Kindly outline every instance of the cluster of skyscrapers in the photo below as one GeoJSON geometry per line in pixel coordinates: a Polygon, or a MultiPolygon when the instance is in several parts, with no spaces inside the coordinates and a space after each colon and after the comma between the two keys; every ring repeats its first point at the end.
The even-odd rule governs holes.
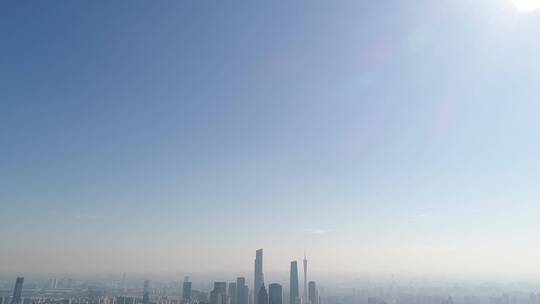
{"type": "MultiPolygon", "coordinates": [[[[253,289],[251,293],[246,283],[246,277],[238,277],[235,282],[214,282],[213,288],[210,292],[209,297],[204,300],[198,299],[192,292],[192,284],[189,280],[189,277],[185,277],[182,286],[182,295],[179,304],[196,304],[208,301],[209,304],[283,304],[283,286],[277,283],[273,283],[266,286],[265,284],[263,268],[263,249],[257,249],[255,257],[254,266],[253,289]]],[[[297,261],[291,261],[290,266],[289,289],[289,300],[287,304],[319,304],[319,298],[315,281],[308,282],[307,271],[307,260],[304,253],[303,266],[303,292],[301,297],[300,295],[298,269],[297,261]]],[[[147,279],[143,284],[142,295],[142,301],[139,294],[139,299],[123,295],[114,297],[117,304],[155,304],[151,300],[151,290],[150,283],[147,279]]],[[[18,277],[16,282],[12,298],[9,304],[23,304],[21,301],[21,296],[24,278],[18,277]]],[[[122,278],[121,286],[125,294],[125,273],[122,278]]],[[[57,286],[57,280],[49,280],[49,286],[57,286]]]]}
{"type": "MultiPolygon", "coordinates": [[[[254,263],[254,276],[252,298],[254,304],[283,304],[283,289],[281,285],[277,283],[268,284],[268,290],[265,285],[263,267],[263,249],[257,249],[254,263]]],[[[225,282],[215,282],[214,287],[210,294],[210,304],[249,304],[249,290],[245,283],[245,278],[239,277],[236,281],[228,284],[225,282]]],[[[308,282],[307,277],[307,260],[304,253],[303,268],[304,266],[304,288],[302,298],[300,295],[297,261],[292,261],[290,265],[289,292],[289,304],[319,304],[319,298],[315,281],[308,282]]]]}

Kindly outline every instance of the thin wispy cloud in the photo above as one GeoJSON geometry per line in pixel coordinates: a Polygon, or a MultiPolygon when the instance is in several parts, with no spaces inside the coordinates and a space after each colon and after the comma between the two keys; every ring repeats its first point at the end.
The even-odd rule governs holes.
{"type": "Polygon", "coordinates": [[[316,235],[320,235],[327,234],[333,231],[333,229],[327,229],[315,228],[311,228],[309,229],[305,229],[305,231],[307,234],[316,235]]]}
{"type": "Polygon", "coordinates": [[[79,215],[75,215],[75,219],[80,220],[91,220],[96,221],[101,220],[105,220],[109,217],[105,215],[91,214],[77,214],[79,215]]]}

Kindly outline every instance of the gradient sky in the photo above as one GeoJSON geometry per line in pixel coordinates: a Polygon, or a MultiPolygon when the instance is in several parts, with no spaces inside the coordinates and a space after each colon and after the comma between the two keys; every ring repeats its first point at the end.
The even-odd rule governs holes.
{"type": "Polygon", "coordinates": [[[540,100],[540,12],[520,13],[510,0],[422,0],[418,1],[300,1],[296,2],[176,1],[2,1],[0,9],[0,271],[26,272],[221,271],[251,271],[255,249],[264,247],[266,270],[287,271],[290,259],[299,259],[306,248],[313,271],[526,275],[540,272],[540,186],[540,100]]]}

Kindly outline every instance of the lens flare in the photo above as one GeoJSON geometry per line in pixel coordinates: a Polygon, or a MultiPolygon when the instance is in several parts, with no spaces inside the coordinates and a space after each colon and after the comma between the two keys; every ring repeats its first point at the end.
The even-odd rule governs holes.
{"type": "Polygon", "coordinates": [[[526,13],[532,12],[538,9],[540,9],[540,0],[512,0],[513,3],[517,10],[521,12],[526,13]]]}

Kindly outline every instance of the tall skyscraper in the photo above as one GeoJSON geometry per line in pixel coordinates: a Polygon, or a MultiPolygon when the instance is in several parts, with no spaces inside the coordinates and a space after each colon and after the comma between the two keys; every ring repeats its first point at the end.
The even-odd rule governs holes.
{"type": "Polygon", "coordinates": [[[310,281],[309,284],[309,300],[310,304],[318,304],[318,292],[316,287],[316,283],[314,281],[310,281]]]}
{"type": "Polygon", "coordinates": [[[246,284],[245,282],[245,278],[243,277],[238,277],[236,283],[236,298],[237,304],[249,304],[249,289],[246,284]]]}
{"type": "Polygon", "coordinates": [[[183,302],[185,303],[192,299],[192,283],[187,280],[186,279],[183,283],[182,296],[183,302]]]}
{"type": "Polygon", "coordinates": [[[147,280],[144,281],[143,296],[142,303],[145,304],[149,304],[149,300],[150,286],[150,282],[147,280]]]}
{"type": "Polygon", "coordinates": [[[307,285],[307,261],[305,251],[304,252],[303,266],[304,278],[304,282],[303,297],[302,299],[304,303],[307,303],[308,299],[308,297],[307,292],[308,294],[307,285]]]}
{"type": "Polygon", "coordinates": [[[261,288],[264,283],[263,266],[263,249],[258,249],[256,252],[256,257],[254,263],[254,300],[255,304],[258,304],[258,301],[257,301],[259,289],[261,288]]]}
{"type": "Polygon", "coordinates": [[[257,303],[260,304],[268,304],[268,294],[264,285],[264,283],[259,290],[258,294],[257,295],[257,303]]]}
{"type": "Polygon", "coordinates": [[[282,304],[282,287],[281,285],[276,283],[273,283],[269,285],[269,304],[282,304]]]}
{"type": "Polygon", "coordinates": [[[21,304],[21,297],[24,280],[24,278],[22,277],[17,277],[14,289],[12,300],[11,299],[11,304],[21,304]]]}
{"type": "Polygon", "coordinates": [[[298,272],[297,261],[292,261],[290,265],[290,285],[289,289],[290,293],[290,300],[289,304],[299,304],[300,301],[299,294],[298,272]]]}
{"type": "Polygon", "coordinates": [[[214,289],[211,291],[210,296],[210,304],[227,304],[227,283],[225,282],[215,282],[214,285],[214,289]]]}
{"type": "Polygon", "coordinates": [[[236,291],[237,287],[235,282],[231,282],[228,286],[228,299],[229,304],[237,304],[236,291]]]}

